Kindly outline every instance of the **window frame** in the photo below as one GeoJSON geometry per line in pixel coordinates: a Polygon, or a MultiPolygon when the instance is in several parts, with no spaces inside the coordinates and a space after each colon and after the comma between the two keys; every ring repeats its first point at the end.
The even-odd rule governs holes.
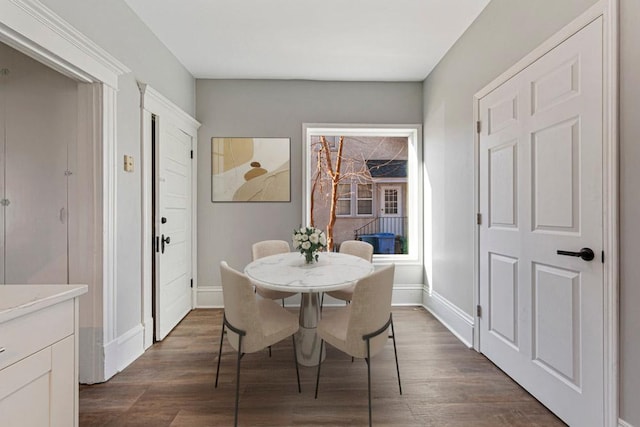
{"type": "MultiPolygon", "coordinates": [[[[398,264],[421,265],[423,261],[423,195],[424,189],[422,165],[422,125],[407,125],[323,124],[303,123],[302,172],[302,223],[306,225],[310,224],[310,212],[311,178],[308,173],[312,170],[311,165],[310,149],[312,137],[321,136],[341,136],[402,137],[406,137],[408,142],[407,177],[407,204],[406,215],[408,219],[408,236],[417,236],[408,240],[408,254],[374,254],[374,263],[379,264],[394,263],[398,264]]],[[[355,213],[353,205],[351,211],[355,213]]],[[[372,208],[372,217],[375,203],[372,208]]]]}

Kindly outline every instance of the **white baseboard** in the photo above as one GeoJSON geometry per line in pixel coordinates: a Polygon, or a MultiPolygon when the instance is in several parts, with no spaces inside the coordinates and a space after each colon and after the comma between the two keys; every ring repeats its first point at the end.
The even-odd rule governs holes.
{"type": "Polygon", "coordinates": [[[117,338],[118,358],[118,373],[124,369],[144,353],[145,330],[140,323],[133,328],[117,338]]]}
{"type": "Polygon", "coordinates": [[[619,418],[618,421],[618,427],[634,427],[629,423],[619,418]]]}
{"type": "Polygon", "coordinates": [[[422,305],[422,293],[423,285],[419,284],[415,285],[402,285],[394,284],[393,292],[392,297],[392,306],[418,306],[422,305]]]}
{"type": "MultiPolygon", "coordinates": [[[[395,306],[419,306],[423,305],[422,299],[423,285],[399,285],[395,284],[393,289],[392,304],[395,306]]],[[[223,308],[222,287],[209,286],[211,287],[198,287],[196,293],[196,308],[223,308]]],[[[285,306],[298,307],[300,304],[300,297],[298,295],[285,299],[285,306]]],[[[344,302],[325,296],[324,306],[337,306],[344,305],[344,302]]]]}
{"type": "Polygon", "coordinates": [[[196,292],[196,303],[195,308],[222,308],[224,304],[223,305],[222,288],[220,287],[211,286],[207,287],[197,287],[196,292]]]}
{"type": "Polygon", "coordinates": [[[469,315],[433,290],[430,293],[426,286],[423,290],[423,306],[469,348],[473,346],[474,321],[473,317],[469,315]]]}
{"type": "Polygon", "coordinates": [[[144,353],[145,330],[141,323],[118,337],[104,346],[105,364],[104,381],[110,379],[111,377],[124,369],[144,353]]]}
{"type": "Polygon", "coordinates": [[[103,377],[101,380],[101,382],[109,380],[112,377],[119,372],[118,369],[118,350],[117,339],[116,339],[104,345],[103,349],[104,359],[104,368],[103,377]]]}

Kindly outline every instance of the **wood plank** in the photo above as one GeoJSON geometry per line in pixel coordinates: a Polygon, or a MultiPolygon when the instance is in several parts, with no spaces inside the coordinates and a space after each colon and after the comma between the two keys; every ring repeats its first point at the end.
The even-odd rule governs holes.
{"type": "MultiPolygon", "coordinates": [[[[372,359],[372,375],[373,421],[375,425],[412,426],[564,426],[562,422],[483,356],[467,348],[423,308],[393,308],[404,395],[398,393],[392,342],[388,343],[384,351],[372,359]]],[[[199,426],[232,425],[235,387],[235,353],[225,340],[221,362],[219,386],[214,389],[215,373],[222,311],[217,309],[192,311],[163,342],[156,344],[130,366],[106,383],[80,387],[80,426],[199,426]]],[[[300,367],[302,394],[297,393],[291,340],[286,340],[273,347],[272,357],[265,351],[247,355],[242,359],[239,422],[242,426],[327,426],[366,425],[368,421],[366,365],[362,359],[352,363],[349,357],[330,347],[322,368],[319,398],[314,400],[315,368],[300,367]]]]}

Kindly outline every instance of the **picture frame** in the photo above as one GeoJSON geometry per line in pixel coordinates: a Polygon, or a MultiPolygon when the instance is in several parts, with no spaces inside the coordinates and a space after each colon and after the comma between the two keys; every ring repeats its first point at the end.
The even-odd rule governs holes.
{"type": "Polygon", "coordinates": [[[290,168],[291,140],[287,137],[211,137],[211,202],[291,202],[290,168]]]}

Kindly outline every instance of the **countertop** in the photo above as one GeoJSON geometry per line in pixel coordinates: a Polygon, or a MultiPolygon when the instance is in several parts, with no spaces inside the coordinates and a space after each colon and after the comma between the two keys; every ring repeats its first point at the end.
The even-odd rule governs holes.
{"type": "Polygon", "coordinates": [[[61,302],[82,295],[88,291],[88,285],[48,285],[44,284],[34,285],[21,284],[23,285],[0,285],[0,324],[10,320],[61,302]]]}

